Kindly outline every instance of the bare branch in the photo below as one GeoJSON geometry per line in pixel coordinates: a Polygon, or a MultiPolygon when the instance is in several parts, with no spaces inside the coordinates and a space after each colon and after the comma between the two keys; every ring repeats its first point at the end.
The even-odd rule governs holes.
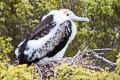
{"type": "Polygon", "coordinates": [[[88,46],[86,47],[85,48],[82,52],[81,57],[84,58],[85,57],[88,46]]]}
{"type": "Polygon", "coordinates": [[[119,54],[119,52],[113,49],[109,48],[103,48],[101,49],[92,49],[92,51],[113,51],[118,54],[119,54]]]}
{"type": "Polygon", "coordinates": [[[77,58],[79,58],[80,54],[81,51],[79,50],[77,54],[72,58],[72,62],[76,61],[77,58]]]}
{"type": "Polygon", "coordinates": [[[103,69],[97,66],[89,65],[85,67],[87,68],[98,71],[102,71],[103,69]]]}
{"type": "Polygon", "coordinates": [[[40,80],[42,80],[42,73],[40,69],[37,64],[35,64],[37,67],[38,73],[40,77],[40,80]]]}
{"type": "Polygon", "coordinates": [[[104,58],[104,57],[99,56],[96,52],[90,51],[86,53],[86,56],[92,56],[97,59],[101,60],[114,67],[118,66],[117,65],[117,64],[104,58]]]}

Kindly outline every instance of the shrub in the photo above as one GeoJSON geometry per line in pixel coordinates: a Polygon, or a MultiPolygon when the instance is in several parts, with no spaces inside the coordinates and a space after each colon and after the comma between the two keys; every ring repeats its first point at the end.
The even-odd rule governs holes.
{"type": "Polygon", "coordinates": [[[1,37],[0,38],[0,58],[1,60],[5,60],[8,59],[8,55],[11,51],[12,49],[13,51],[13,48],[10,42],[12,39],[13,38],[7,37],[9,38],[1,37]]]}
{"type": "MultiPolygon", "coordinates": [[[[57,67],[55,70],[55,71],[57,74],[57,79],[55,80],[119,80],[120,79],[119,75],[112,72],[109,73],[105,71],[99,72],[101,71],[96,71],[88,69],[87,69],[80,67],[72,67],[67,65],[63,65],[65,66],[57,67]]],[[[53,80],[53,78],[50,79],[53,80]]]]}
{"type": "Polygon", "coordinates": [[[27,65],[21,65],[15,66],[11,65],[6,62],[4,63],[0,62],[0,80],[38,80],[39,78],[37,73],[37,69],[34,67],[27,67],[27,65]]]}
{"type": "Polygon", "coordinates": [[[117,63],[116,71],[120,76],[120,53],[118,56],[117,63]]]}

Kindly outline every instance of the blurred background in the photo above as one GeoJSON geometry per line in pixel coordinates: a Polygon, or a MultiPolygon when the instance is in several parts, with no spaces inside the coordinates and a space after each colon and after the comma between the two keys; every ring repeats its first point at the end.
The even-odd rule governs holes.
{"type": "MultiPolygon", "coordinates": [[[[18,44],[26,38],[26,35],[40,23],[42,16],[48,13],[49,13],[49,11],[56,9],[58,10],[62,8],[66,8],[71,10],[78,16],[84,17],[88,17],[90,20],[90,22],[89,23],[83,22],[75,22],[77,26],[77,34],[75,39],[70,45],[68,49],[67,48],[66,56],[72,57],[73,56],[80,50],[82,51],[86,46],[90,46],[89,47],[88,49],[107,48],[111,48],[117,50],[119,53],[120,51],[120,1],[118,0],[0,0],[0,59],[3,60],[8,59],[8,58],[12,60],[10,61],[14,61],[15,59],[14,51],[18,44]]],[[[106,53],[107,54],[101,55],[108,59],[114,61],[116,61],[116,56],[119,55],[112,51],[107,51],[106,53]]]]}

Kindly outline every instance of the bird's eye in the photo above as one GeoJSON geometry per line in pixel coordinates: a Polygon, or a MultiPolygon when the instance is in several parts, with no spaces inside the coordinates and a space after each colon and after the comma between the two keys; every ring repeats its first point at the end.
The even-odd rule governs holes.
{"type": "Polygon", "coordinates": [[[68,16],[69,16],[69,14],[65,14],[68,16]]]}

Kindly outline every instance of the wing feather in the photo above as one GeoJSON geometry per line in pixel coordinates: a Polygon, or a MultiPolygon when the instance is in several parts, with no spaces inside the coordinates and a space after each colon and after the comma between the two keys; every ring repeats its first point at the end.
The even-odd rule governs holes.
{"type": "Polygon", "coordinates": [[[32,32],[28,35],[26,40],[29,40],[36,39],[34,38],[39,36],[39,38],[44,37],[39,34],[41,34],[45,35],[48,34],[49,30],[55,26],[55,23],[53,21],[53,15],[51,15],[49,16],[40,23],[32,32]],[[46,34],[46,32],[47,32],[47,33],[46,34]]]}
{"type": "Polygon", "coordinates": [[[56,33],[60,34],[56,36],[55,38],[54,36],[53,42],[55,40],[56,42],[56,46],[55,44],[54,47],[52,51],[48,52],[46,56],[49,57],[53,57],[55,55],[64,48],[68,41],[70,37],[72,32],[71,25],[72,25],[70,21],[68,20],[66,21],[60,25],[62,27],[58,29],[60,30],[56,33]],[[57,40],[54,39],[58,36],[58,39],[57,40]]]}
{"type": "Polygon", "coordinates": [[[71,27],[72,25],[70,21],[68,20],[67,20],[58,26],[60,27],[58,28],[56,34],[55,32],[55,36],[51,37],[50,40],[49,40],[44,44],[46,45],[43,45],[44,48],[40,50],[44,50],[42,51],[37,50],[39,49],[34,50],[30,58],[32,60],[27,60],[27,58],[25,57],[28,57],[24,54],[24,50],[25,51],[27,46],[27,42],[30,40],[35,40],[43,37],[48,34],[51,29],[54,28],[55,24],[56,25],[54,21],[53,23],[53,16],[51,16],[53,15],[49,16],[40,23],[30,34],[29,33],[26,39],[20,46],[18,49],[19,51],[18,50],[19,54],[18,57],[20,61],[20,64],[26,63],[30,64],[29,63],[31,64],[32,62],[36,62],[46,57],[53,57],[55,55],[64,48],[68,41],[71,35],[72,31],[71,27]],[[35,56],[38,55],[38,52],[40,56],[41,57],[35,56]],[[40,51],[41,53],[39,53],[40,51]]]}
{"type": "Polygon", "coordinates": [[[23,43],[19,46],[18,51],[19,53],[18,58],[21,60],[20,63],[26,62],[26,58],[23,53],[24,53],[25,49],[26,49],[27,43],[29,40],[37,39],[43,37],[48,34],[51,28],[52,28],[56,25],[53,21],[53,15],[49,15],[51,16],[45,17],[47,18],[43,20],[31,33],[27,35],[27,37],[23,43]],[[24,61],[24,59],[25,59],[25,60],[24,61]]]}
{"type": "Polygon", "coordinates": [[[39,51],[39,49],[35,50],[39,52],[37,53],[36,53],[33,55],[31,57],[32,60],[28,61],[32,63],[33,62],[39,62],[37,61],[44,59],[42,58],[49,57],[47,58],[52,57],[62,50],[65,46],[67,44],[72,32],[71,25],[72,25],[70,21],[68,20],[64,22],[65,23],[60,24],[60,26],[54,36],[49,39],[45,44],[45,46],[44,44],[42,49],[41,50],[43,51],[39,51]],[[40,57],[34,55],[37,54],[39,53],[40,57]],[[32,59],[33,58],[35,59],[32,59]]]}

